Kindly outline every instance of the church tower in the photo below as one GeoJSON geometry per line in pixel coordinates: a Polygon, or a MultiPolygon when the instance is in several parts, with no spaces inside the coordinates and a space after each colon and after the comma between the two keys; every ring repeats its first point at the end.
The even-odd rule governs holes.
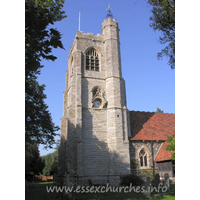
{"type": "Polygon", "coordinates": [[[129,116],[126,104],[125,82],[122,76],[120,47],[118,21],[108,14],[102,25],[102,34],[84,33],[81,31],[77,31],[68,55],[68,69],[66,73],[66,82],[64,94],[63,113],[61,120],[61,144],[59,152],[59,171],[60,175],[67,177],[65,184],[75,181],[78,184],[88,184],[89,180],[96,184],[101,184],[108,183],[112,185],[117,185],[120,181],[120,175],[130,174],[130,166],[129,143],[128,137],[130,133],[129,116]]]}

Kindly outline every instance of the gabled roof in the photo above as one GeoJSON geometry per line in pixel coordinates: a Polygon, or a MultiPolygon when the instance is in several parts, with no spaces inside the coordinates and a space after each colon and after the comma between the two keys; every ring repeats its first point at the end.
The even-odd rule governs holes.
{"type": "MultiPolygon", "coordinates": [[[[175,130],[175,114],[171,114],[159,113],[148,112],[130,111],[130,122],[132,138],[130,138],[131,141],[146,140],[150,140],[148,141],[155,140],[167,141],[167,136],[169,136],[173,134],[175,130]]],[[[173,152],[167,151],[166,148],[169,143],[168,142],[164,142],[161,148],[156,157],[155,161],[157,162],[171,160],[171,157],[173,152]]]]}
{"type": "Polygon", "coordinates": [[[162,145],[162,146],[156,158],[155,159],[156,162],[163,161],[171,160],[173,152],[167,151],[166,148],[169,143],[170,142],[164,142],[162,145]]]}
{"type": "Polygon", "coordinates": [[[175,130],[175,114],[157,113],[152,112],[148,112],[130,111],[130,122],[131,132],[132,138],[129,139],[133,141],[136,140],[163,140],[163,141],[167,140],[167,136],[172,135],[175,130]]]}

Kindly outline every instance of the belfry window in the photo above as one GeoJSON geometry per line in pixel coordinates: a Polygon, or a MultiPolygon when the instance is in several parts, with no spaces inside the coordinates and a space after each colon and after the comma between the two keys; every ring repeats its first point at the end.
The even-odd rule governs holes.
{"type": "Polygon", "coordinates": [[[86,70],[97,71],[99,71],[99,55],[97,51],[93,48],[89,50],[88,50],[86,54],[86,70]]]}
{"type": "Polygon", "coordinates": [[[142,149],[139,154],[140,164],[141,167],[147,167],[147,154],[144,149],[142,149]]]}

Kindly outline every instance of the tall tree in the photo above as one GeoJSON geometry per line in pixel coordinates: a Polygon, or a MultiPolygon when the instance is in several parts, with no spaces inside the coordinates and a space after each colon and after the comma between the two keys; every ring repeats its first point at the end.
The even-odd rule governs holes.
{"type": "Polygon", "coordinates": [[[58,173],[58,151],[60,144],[59,140],[58,142],[57,140],[57,146],[55,147],[55,151],[51,153],[47,154],[47,155],[42,157],[45,163],[45,166],[43,170],[43,175],[53,175],[54,173],[58,173]]]}
{"type": "Polygon", "coordinates": [[[25,138],[28,143],[44,144],[45,148],[50,147],[55,143],[54,136],[56,136],[56,132],[60,128],[54,124],[50,113],[47,106],[44,101],[46,97],[44,90],[45,86],[44,84],[40,85],[37,81],[37,78],[40,73],[41,68],[44,67],[41,63],[41,59],[44,59],[53,61],[57,58],[52,54],[52,48],[59,48],[64,49],[63,45],[61,41],[61,35],[59,31],[55,28],[50,28],[49,25],[54,25],[55,22],[61,20],[66,17],[65,12],[61,10],[64,4],[64,0],[26,0],[25,3],[25,138]]]}
{"type": "Polygon", "coordinates": [[[162,58],[163,56],[167,56],[169,59],[168,63],[171,67],[173,70],[175,67],[175,0],[148,0],[148,3],[153,6],[152,12],[153,16],[151,17],[150,18],[150,25],[154,30],[158,30],[162,32],[162,36],[158,37],[161,44],[166,44],[165,48],[160,51],[162,52],[158,53],[158,58],[162,58]]]}
{"type": "Polygon", "coordinates": [[[33,144],[26,142],[25,147],[26,151],[25,152],[25,173],[26,175],[30,174],[34,175],[42,173],[43,168],[45,167],[45,163],[43,159],[40,157],[39,152],[38,146],[34,143],[33,144]]]}

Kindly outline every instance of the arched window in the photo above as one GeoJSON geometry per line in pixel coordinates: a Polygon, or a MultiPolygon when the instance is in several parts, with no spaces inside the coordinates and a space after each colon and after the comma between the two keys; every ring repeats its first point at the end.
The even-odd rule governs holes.
{"type": "Polygon", "coordinates": [[[141,167],[146,167],[147,165],[147,154],[145,150],[143,149],[142,149],[139,154],[140,164],[141,167]]]}
{"type": "Polygon", "coordinates": [[[93,48],[92,48],[88,50],[86,54],[86,70],[97,71],[99,71],[99,55],[97,51],[93,48]]]}

